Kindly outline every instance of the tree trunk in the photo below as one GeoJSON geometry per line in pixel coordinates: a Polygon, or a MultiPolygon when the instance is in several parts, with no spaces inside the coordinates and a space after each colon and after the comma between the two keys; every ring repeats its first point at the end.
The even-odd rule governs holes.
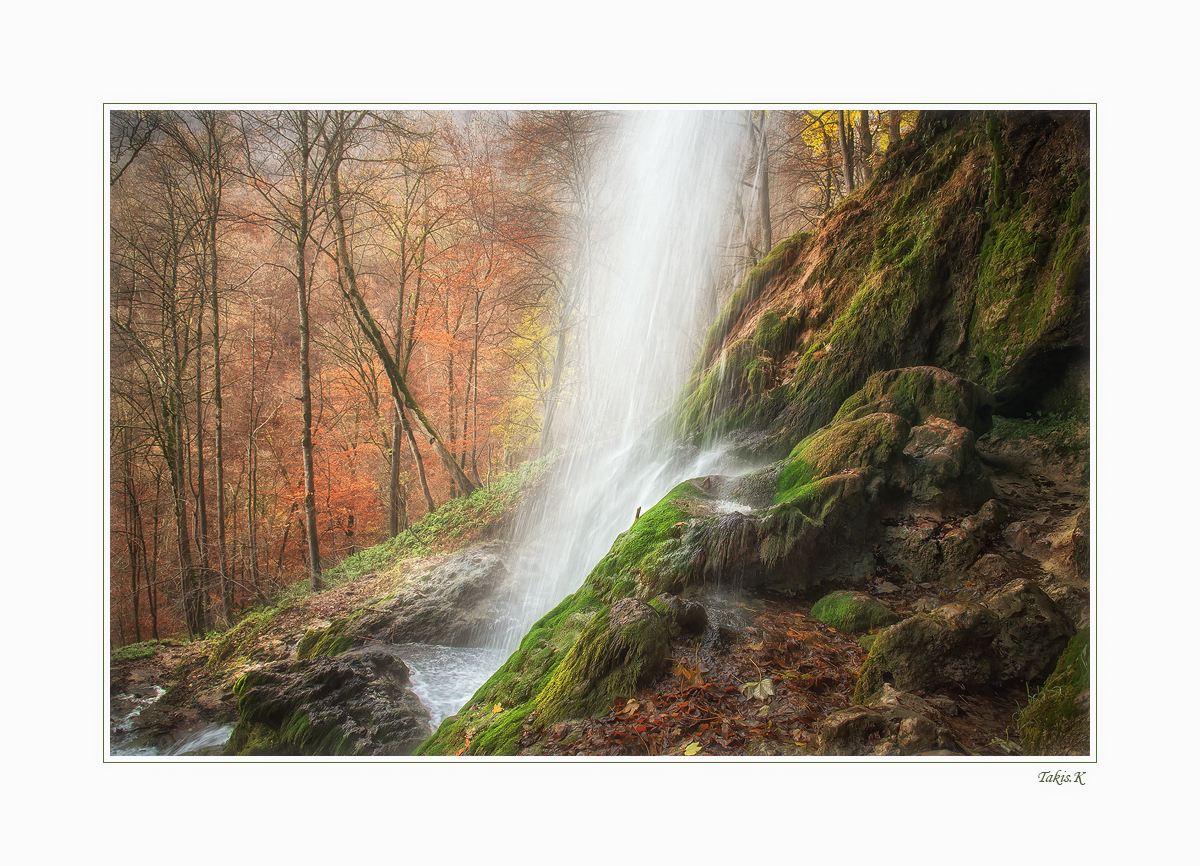
{"type": "Polygon", "coordinates": [[[862,164],[865,181],[869,183],[873,176],[873,169],[871,163],[873,148],[873,140],[869,122],[869,114],[868,110],[861,110],[860,115],[860,143],[862,155],[862,164]]]}
{"type": "Polygon", "coordinates": [[[395,538],[401,530],[401,515],[402,503],[400,481],[399,449],[402,430],[399,415],[399,407],[394,406],[389,459],[388,512],[388,538],[395,538]]]}
{"type": "Polygon", "coordinates": [[[431,492],[423,462],[411,424],[408,419],[407,412],[401,407],[400,414],[403,431],[411,452],[418,475],[418,480],[428,512],[436,511],[436,504],[431,492]]]}
{"type": "Polygon", "coordinates": [[[854,177],[853,130],[847,124],[844,110],[839,110],[837,114],[837,121],[839,140],[843,161],[843,178],[846,196],[855,190],[854,177]]]}
{"type": "Polygon", "coordinates": [[[300,334],[300,378],[302,413],[302,450],[305,491],[305,520],[308,554],[310,588],[315,592],[321,590],[321,572],[315,498],[315,477],[313,464],[312,415],[309,356],[310,347],[308,283],[306,261],[306,251],[309,231],[308,190],[309,159],[313,144],[308,137],[308,112],[303,110],[300,114],[301,141],[300,190],[300,223],[296,237],[296,270],[298,285],[299,326],[300,334]]]}
{"type": "Polygon", "coordinates": [[[766,133],[766,111],[760,112],[757,147],[758,151],[758,167],[756,183],[759,191],[759,206],[760,224],[762,229],[763,245],[762,256],[767,255],[773,247],[770,211],[769,183],[768,178],[768,149],[766,133]]]}
{"type": "Polygon", "coordinates": [[[475,487],[454,459],[413,397],[392,354],[388,349],[382,335],[357,286],[357,277],[350,257],[343,216],[339,176],[343,143],[340,130],[333,142],[327,142],[332,148],[329,178],[330,188],[330,204],[339,268],[339,286],[350,305],[364,334],[372,345],[384,366],[389,379],[395,403],[406,407],[413,415],[415,423],[434,450],[460,493],[465,495],[474,491],[475,487]]]}
{"type": "Polygon", "coordinates": [[[901,135],[900,129],[901,121],[901,111],[891,110],[888,112],[889,120],[889,137],[888,146],[890,150],[893,147],[899,142],[901,135]]]}

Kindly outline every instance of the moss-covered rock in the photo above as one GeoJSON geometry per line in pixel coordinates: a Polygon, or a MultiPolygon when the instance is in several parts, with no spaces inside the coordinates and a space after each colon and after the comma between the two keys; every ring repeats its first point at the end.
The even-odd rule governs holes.
{"type": "Polygon", "coordinates": [[[239,717],[224,754],[230,755],[272,755],[295,756],[326,755],[409,755],[430,733],[429,712],[408,688],[408,669],[401,660],[390,652],[377,649],[356,651],[333,658],[325,656],[294,661],[276,662],[246,673],[234,685],[239,717]]]}
{"type": "Polygon", "coordinates": [[[1079,755],[1088,753],[1090,740],[1090,629],[1085,627],[1074,635],[1044,685],[1018,718],[1022,749],[1026,755],[1079,755]]]}
{"type": "Polygon", "coordinates": [[[610,708],[615,698],[631,697],[638,687],[654,681],[666,668],[670,650],[669,631],[663,617],[651,606],[632,598],[624,598],[598,613],[579,636],[536,701],[539,723],[548,724],[564,718],[591,715],[610,708]]]}
{"type": "Polygon", "coordinates": [[[317,626],[307,629],[298,644],[296,654],[297,659],[306,659],[318,656],[337,656],[362,643],[361,639],[355,632],[355,628],[365,615],[365,611],[356,611],[348,615],[333,619],[328,626],[317,626]]]}
{"type": "Polygon", "coordinates": [[[845,590],[827,594],[812,606],[811,615],[825,624],[844,632],[867,632],[873,629],[889,626],[899,622],[900,617],[888,607],[865,593],[845,590]]]}
{"type": "Polygon", "coordinates": [[[859,391],[846,400],[838,410],[832,421],[833,425],[877,413],[889,413],[901,416],[912,426],[919,426],[934,418],[944,419],[971,430],[977,437],[991,429],[994,399],[988,391],[973,382],[936,367],[922,366],[883,371],[873,374],[859,391]]]}
{"type": "Polygon", "coordinates": [[[968,602],[953,602],[928,613],[911,617],[880,632],[860,670],[853,697],[854,704],[867,704],[878,690],[887,682],[902,691],[930,690],[949,684],[970,687],[988,685],[993,681],[996,663],[991,653],[991,644],[999,629],[999,620],[995,613],[982,605],[968,602]]]}

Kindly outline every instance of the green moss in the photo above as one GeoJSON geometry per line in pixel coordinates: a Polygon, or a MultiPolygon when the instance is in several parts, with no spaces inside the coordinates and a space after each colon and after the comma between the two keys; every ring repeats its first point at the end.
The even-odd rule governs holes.
{"type": "Polygon", "coordinates": [[[596,566],[588,579],[588,584],[610,602],[633,595],[646,600],[664,591],[672,591],[691,577],[689,547],[683,538],[687,525],[692,519],[687,503],[710,498],[689,481],[678,485],[653,507],[638,518],[631,528],[617,538],[610,550],[596,566]]]}
{"type": "Polygon", "coordinates": [[[610,619],[611,607],[596,614],[574,643],[536,700],[535,706],[540,724],[550,724],[568,716],[577,717],[606,712],[615,699],[632,696],[638,686],[658,673],[669,649],[666,627],[657,613],[617,626],[610,619]]]}
{"type": "Polygon", "coordinates": [[[810,613],[814,618],[843,632],[864,632],[894,624],[899,621],[899,616],[880,602],[861,593],[846,590],[830,593],[815,603],[810,613]]]}
{"type": "Polygon", "coordinates": [[[881,412],[900,415],[912,426],[924,424],[931,418],[943,418],[971,429],[981,436],[991,427],[991,396],[971,383],[929,366],[886,371],[873,374],[859,391],[845,401],[834,416],[833,425],[881,412]]]}
{"type": "Polygon", "coordinates": [[[317,656],[336,656],[354,647],[356,638],[350,633],[355,624],[368,613],[364,610],[358,610],[345,617],[338,617],[331,621],[329,626],[322,628],[310,628],[304,634],[297,647],[297,659],[305,659],[317,656]]]}
{"type": "Polygon", "coordinates": [[[523,722],[533,710],[535,697],[545,688],[554,672],[580,633],[604,605],[604,600],[590,586],[586,586],[565,599],[531,628],[519,647],[479,689],[465,707],[455,716],[443,721],[436,732],[415,751],[416,755],[452,755],[460,752],[471,755],[515,754],[523,722]]]}
{"type": "Polygon", "coordinates": [[[119,662],[149,658],[156,654],[160,647],[169,646],[178,646],[182,645],[179,641],[169,639],[165,640],[152,640],[128,645],[111,651],[111,662],[119,662]]]}
{"type": "MultiPolygon", "coordinates": [[[[549,707],[551,716],[564,711],[563,696],[580,689],[593,697],[581,699],[587,707],[599,706],[606,694],[618,693],[642,673],[637,660],[647,636],[636,628],[626,630],[604,650],[596,633],[607,620],[609,606],[622,598],[635,597],[646,601],[692,577],[689,541],[684,528],[695,522],[688,511],[689,503],[706,499],[707,494],[690,482],[683,482],[642,515],[615,542],[578,591],[565,599],[533,626],[519,647],[478,691],[458,715],[443,722],[433,736],[419,747],[416,754],[513,754],[529,715],[538,710],[537,724],[545,724],[549,707]],[[569,656],[574,661],[564,670],[559,670],[569,656]],[[604,674],[597,673],[607,663],[611,667],[604,674]],[[615,660],[628,654],[627,663],[615,660]],[[589,638],[579,645],[585,630],[589,638]]],[[[584,712],[573,704],[571,713],[584,712]]]]}
{"type": "Polygon", "coordinates": [[[263,630],[269,626],[273,618],[284,610],[285,606],[253,610],[244,616],[235,626],[215,640],[206,667],[209,672],[214,671],[224,664],[237,660],[250,660],[258,646],[258,639],[263,630]]]}
{"type": "Polygon", "coordinates": [[[1086,753],[1089,735],[1089,717],[1077,712],[1077,698],[1090,684],[1090,653],[1089,649],[1090,629],[1085,627],[1072,638],[1044,686],[1018,717],[1023,753],[1031,755],[1086,753]]]}
{"type": "Polygon", "coordinates": [[[896,456],[906,440],[908,429],[902,420],[885,414],[874,414],[827,426],[808,437],[796,446],[778,480],[775,501],[781,503],[809,496],[813,491],[816,480],[854,469],[883,466],[896,456]]]}

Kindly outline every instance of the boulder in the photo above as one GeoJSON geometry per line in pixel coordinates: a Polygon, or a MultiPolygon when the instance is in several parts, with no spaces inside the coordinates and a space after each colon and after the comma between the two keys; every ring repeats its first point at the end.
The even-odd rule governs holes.
{"type": "Polygon", "coordinates": [[[512,577],[507,564],[507,545],[503,542],[493,541],[464,550],[430,569],[414,574],[394,597],[372,606],[373,610],[359,620],[354,631],[359,635],[394,644],[413,642],[459,647],[482,646],[490,628],[502,614],[500,602],[511,586],[512,577]]]}
{"type": "Polygon", "coordinates": [[[899,622],[900,617],[888,607],[865,593],[846,590],[829,593],[812,606],[811,615],[825,624],[844,632],[867,632],[875,628],[888,626],[899,622]]]}
{"type": "Polygon", "coordinates": [[[695,634],[703,633],[708,624],[708,615],[704,606],[697,602],[680,598],[668,593],[662,593],[651,602],[651,606],[666,618],[671,637],[675,638],[684,633],[695,634]]]}
{"type": "Polygon", "coordinates": [[[921,366],[889,370],[871,375],[861,389],[843,403],[833,421],[849,420],[876,412],[888,412],[905,418],[911,426],[919,426],[934,418],[944,419],[958,426],[967,428],[977,435],[983,435],[991,429],[995,400],[987,390],[972,382],[936,367],[921,366]]]}
{"type": "Polygon", "coordinates": [[[938,725],[945,707],[936,707],[918,696],[897,690],[886,683],[867,706],[859,704],[831,714],[819,725],[819,745],[816,754],[825,756],[846,755],[906,756],[930,753],[933,749],[944,749],[953,742],[938,725]]]}
{"type": "Polygon", "coordinates": [[[1071,621],[1033,579],[1023,578],[1011,581],[985,597],[983,603],[952,602],[884,629],[876,638],[861,669],[854,695],[855,703],[864,703],[884,685],[890,683],[903,690],[932,690],[951,683],[965,687],[1000,685],[1017,680],[1031,681],[1048,675],[1075,632],[1071,621]]]}
{"type": "MultiPolygon", "coordinates": [[[[992,484],[974,449],[975,433],[957,420],[985,430],[990,423],[986,390],[932,367],[900,370],[877,376],[847,401],[831,423],[798,443],[778,472],[775,506],[762,515],[758,528],[758,557],[764,568],[768,589],[795,593],[825,581],[852,583],[866,579],[874,569],[874,547],[878,542],[919,579],[942,572],[942,552],[933,538],[936,521],[977,511],[995,496],[992,484]],[[918,528],[895,526],[881,531],[881,521],[888,516],[917,519],[918,528]]],[[[962,545],[952,540],[954,570],[963,571],[983,548],[975,522],[962,531],[962,545]]]]}
{"type": "Polygon", "coordinates": [[[951,602],[927,614],[916,615],[880,632],[861,668],[854,694],[855,703],[866,703],[887,682],[904,691],[935,689],[950,683],[968,687],[988,684],[993,682],[996,664],[991,651],[991,644],[999,630],[999,619],[995,613],[982,605],[970,602],[951,602]]]}
{"type": "Polygon", "coordinates": [[[992,645],[992,652],[997,661],[996,682],[1005,682],[1019,679],[1029,681],[1048,677],[1076,630],[1068,616],[1062,612],[1052,598],[1033,579],[1021,578],[1013,580],[986,596],[983,603],[998,616],[999,626],[992,645]]]}
{"type": "Polygon", "coordinates": [[[351,651],[336,657],[320,656],[308,659],[278,661],[247,672],[235,683],[239,719],[224,753],[228,755],[390,755],[408,755],[432,733],[429,712],[409,688],[408,668],[398,656],[385,649],[368,648],[351,651]]]}
{"type": "Polygon", "coordinates": [[[940,519],[957,514],[973,512],[995,496],[994,488],[976,453],[974,434],[968,429],[941,418],[931,418],[926,424],[913,428],[903,451],[903,472],[898,481],[908,498],[906,511],[916,516],[928,516],[940,519]]]}
{"type": "Polygon", "coordinates": [[[631,597],[621,599],[597,613],[580,634],[556,669],[550,681],[537,697],[536,704],[539,720],[544,724],[572,717],[580,717],[607,710],[615,699],[631,697],[638,688],[650,684],[666,671],[670,657],[670,632],[666,620],[653,606],[631,597]]]}

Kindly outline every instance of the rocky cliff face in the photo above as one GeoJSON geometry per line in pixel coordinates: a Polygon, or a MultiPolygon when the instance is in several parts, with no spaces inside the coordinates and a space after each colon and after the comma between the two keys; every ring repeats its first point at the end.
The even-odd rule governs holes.
{"type": "Polygon", "coordinates": [[[870,185],[850,196],[824,218],[816,230],[792,236],[779,245],[749,275],[713,325],[702,356],[678,407],[677,430],[693,439],[742,431],[748,446],[778,456],[831,419],[838,408],[876,372],[930,364],[979,384],[994,395],[998,414],[1017,415],[1087,404],[1090,254],[1088,118],[1086,112],[931,112],[891,151],[870,185]]]}

